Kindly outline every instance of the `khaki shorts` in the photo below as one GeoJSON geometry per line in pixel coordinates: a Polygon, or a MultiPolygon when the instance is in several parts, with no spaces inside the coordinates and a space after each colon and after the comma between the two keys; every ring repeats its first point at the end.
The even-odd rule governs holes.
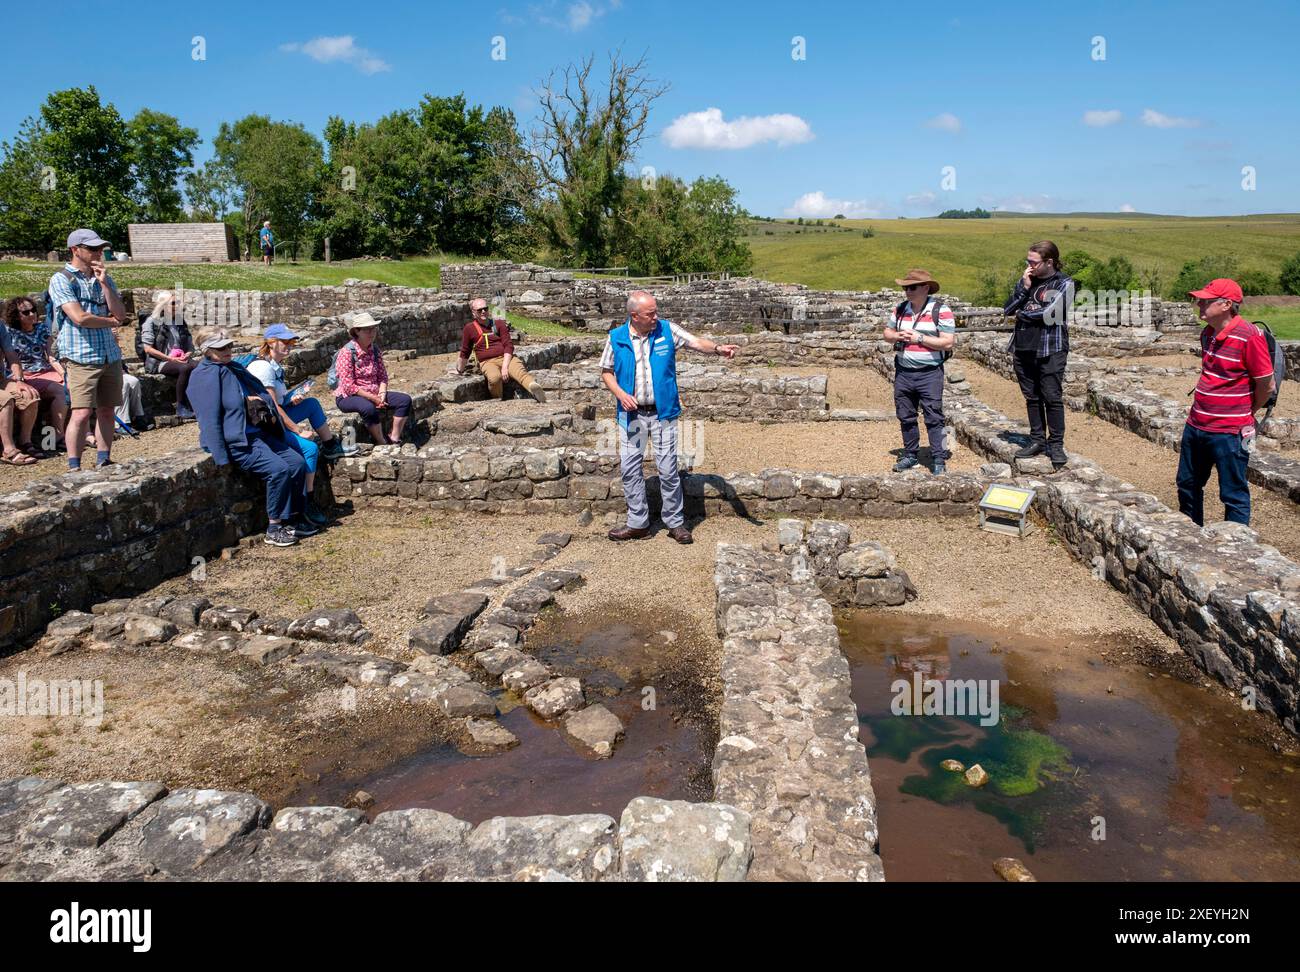
{"type": "Polygon", "coordinates": [[[28,398],[20,396],[14,389],[14,384],[11,380],[4,382],[3,387],[0,387],[0,408],[3,408],[12,402],[17,411],[22,411],[31,406],[40,402],[38,396],[35,402],[28,398]]]}
{"type": "Polygon", "coordinates": [[[117,407],[123,403],[123,362],[119,360],[100,365],[82,365],[65,359],[63,363],[66,369],[71,409],[93,409],[101,407],[117,407]]]}

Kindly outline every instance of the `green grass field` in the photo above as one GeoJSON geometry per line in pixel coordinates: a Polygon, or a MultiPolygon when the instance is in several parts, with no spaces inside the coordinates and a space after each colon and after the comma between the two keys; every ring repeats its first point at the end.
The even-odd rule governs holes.
{"type": "Polygon", "coordinates": [[[1098,214],[998,216],[988,219],[889,219],[836,221],[851,231],[755,221],[746,240],[755,255],[754,276],[769,280],[802,284],[821,289],[873,290],[890,285],[910,267],[922,266],[936,276],[946,291],[968,299],[978,290],[978,273],[991,269],[1009,272],[1023,261],[1028,245],[1043,238],[1054,240],[1062,252],[1081,248],[1102,261],[1114,256],[1126,256],[1138,271],[1157,267],[1165,287],[1175,278],[1183,262],[1211,254],[1234,255],[1241,270],[1263,270],[1276,275],[1283,261],[1300,251],[1300,214],[1215,218],[1098,214]],[[875,236],[864,239],[860,232],[870,226],[875,236]]]}
{"type": "MultiPolygon", "coordinates": [[[[136,266],[128,262],[110,264],[110,272],[119,287],[174,287],[179,283],[190,289],[243,289],[273,291],[313,285],[338,285],[348,278],[369,279],[395,285],[426,287],[439,287],[441,263],[471,262],[472,258],[443,256],[439,257],[413,257],[401,260],[367,260],[361,261],[278,263],[267,269],[259,263],[149,265],[136,266]]],[[[25,261],[1,261],[0,266],[0,297],[44,291],[57,267],[48,263],[25,261]]]]}

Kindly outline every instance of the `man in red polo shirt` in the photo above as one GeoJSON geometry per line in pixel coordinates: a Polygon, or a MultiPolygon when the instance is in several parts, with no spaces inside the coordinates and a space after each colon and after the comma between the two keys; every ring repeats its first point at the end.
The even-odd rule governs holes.
{"type": "Polygon", "coordinates": [[[1240,287],[1233,279],[1213,279],[1204,289],[1188,292],[1198,305],[1199,316],[1208,325],[1202,333],[1202,369],[1182,438],[1177,483],[1180,511],[1203,526],[1203,492],[1212,468],[1217,469],[1220,498],[1225,505],[1225,520],[1249,524],[1250,502],[1246,470],[1256,431],[1254,413],[1265,406],[1273,391],[1274,367],[1263,332],[1237,313],[1244,298],[1240,287]]]}

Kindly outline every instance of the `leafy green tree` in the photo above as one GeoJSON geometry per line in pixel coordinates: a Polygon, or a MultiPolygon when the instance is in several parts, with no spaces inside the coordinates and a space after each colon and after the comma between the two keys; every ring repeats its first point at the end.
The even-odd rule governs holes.
{"type": "Polygon", "coordinates": [[[652,104],[668,89],[647,77],[644,59],[627,63],[616,53],[611,56],[607,82],[601,90],[591,77],[594,57],[566,67],[558,80],[553,74],[536,93],[542,115],[532,138],[529,171],[535,175],[541,204],[532,213],[544,235],[544,239],[561,260],[577,266],[608,266],[616,230],[615,209],[623,201],[629,176],[627,172],[646,129],[652,104]]]}
{"type": "Polygon", "coordinates": [[[202,167],[193,169],[184,176],[185,194],[188,201],[191,220],[202,222],[222,221],[230,211],[237,194],[233,172],[219,159],[209,159],[202,167]]]}
{"type": "Polygon", "coordinates": [[[174,116],[144,108],[127,125],[135,184],[134,193],[140,208],[140,219],[152,222],[175,222],[183,218],[182,197],[178,187],[181,172],[193,165],[193,149],[200,139],[195,129],[182,126],[174,116]]]}
{"type": "Polygon", "coordinates": [[[234,123],[222,123],[214,143],[217,157],[232,173],[242,220],[242,232],[247,252],[253,252],[257,230],[264,219],[269,219],[279,240],[302,240],[306,238],[306,225],[324,167],[323,150],[320,141],[299,124],[273,121],[266,116],[250,115],[234,123]]]}
{"type": "Polygon", "coordinates": [[[1236,259],[1228,254],[1216,254],[1202,257],[1198,260],[1185,262],[1171,285],[1167,296],[1171,299],[1186,301],[1188,292],[1205,286],[1210,280],[1218,278],[1236,278],[1238,267],[1236,259]]]}
{"type": "Polygon", "coordinates": [[[6,246],[42,249],[62,245],[71,229],[86,225],[119,246],[125,245],[127,224],[137,217],[137,206],[133,198],[132,148],[125,122],[112,104],[102,104],[95,87],[51,92],[39,110],[38,117],[26,119],[14,143],[4,143],[0,171],[0,237],[6,246]]]}

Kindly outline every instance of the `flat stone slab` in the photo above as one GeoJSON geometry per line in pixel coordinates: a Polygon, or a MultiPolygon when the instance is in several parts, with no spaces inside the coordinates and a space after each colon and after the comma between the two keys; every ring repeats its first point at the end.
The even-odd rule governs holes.
{"type": "Polygon", "coordinates": [[[535,686],[539,685],[551,678],[552,672],[549,667],[536,659],[525,655],[523,659],[511,665],[502,672],[501,677],[502,684],[507,690],[517,693],[523,693],[535,686]]]}
{"type": "Polygon", "coordinates": [[[874,541],[861,541],[851,545],[837,558],[836,565],[838,576],[845,578],[875,578],[884,577],[895,565],[894,555],[884,545],[874,541]]]}
{"type": "Polygon", "coordinates": [[[524,696],[525,703],[540,716],[547,719],[552,719],[568,711],[581,706],[584,700],[581,685],[577,678],[560,676],[528,690],[524,696]]]}
{"type": "Polygon", "coordinates": [[[600,758],[607,758],[612,756],[616,743],[624,735],[624,727],[620,720],[601,703],[595,703],[583,709],[571,711],[565,719],[565,733],[582,751],[600,758]]]}
{"type": "Polygon", "coordinates": [[[477,878],[510,878],[529,867],[550,869],[573,880],[601,880],[613,877],[617,855],[615,820],[601,813],[564,816],[545,815],[529,817],[492,818],[478,825],[467,837],[464,850],[466,872],[477,878]]]}
{"type": "Polygon", "coordinates": [[[490,598],[480,592],[467,590],[439,595],[430,599],[426,603],[423,610],[426,615],[450,615],[462,618],[467,624],[475,619],[488,604],[490,598]]]}
{"type": "Polygon", "coordinates": [[[894,414],[881,410],[837,409],[832,409],[829,413],[830,421],[865,422],[881,422],[890,421],[896,418],[894,414]]]}
{"type": "Polygon", "coordinates": [[[301,653],[303,648],[300,642],[290,638],[274,635],[253,635],[235,651],[257,664],[265,666],[301,653]]]}
{"type": "Polygon", "coordinates": [[[202,627],[220,630],[244,631],[248,626],[258,615],[256,611],[241,608],[233,606],[214,606],[203,611],[200,616],[200,623],[202,627]]]}
{"type": "Polygon", "coordinates": [[[472,828],[470,824],[444,813],[427,808],[380,813],[371,824],[362,826],[348,836],[337,850],[326,859],[320,871],[326,880],[361,881],[394,881],[439,880],[444,878],[463,850],[466,838],[472,828]]]}
{"type": "Polygon", "coordinates": [[[180,789],[171,793],[151,810],[152,818],[143,824],[138,848],[141,857],[167,872],[183,873],[199,867],[215,854],[231,846],[236,840],[271,820],[271,807],[250,794],[206,789],[180,789]]]}
{"type": "Polygon", "coordinates": [[[193,628],[198,626],[203,612],[211,607],[211,602],[205,597],[183,597],[171,600],[159,613],[159,617],[165,618],[181,628],[193,628]]]}
{"type": "Polygon", "coordinates": [[[75,611],[69,611],[50,621],[46,628],[46,635],[53,637],[81,637],[91,633],[97,616],[87,612],[75,611]]]}
{"type": "Polygon", "coordinates": [[[565,532],[550,532],[542,534],[538,537],[536,542],[541,545],[558,547],[562,548],[567,546],[571,542],[572,534],[565,532]]]}
{"type": "Polygon", "coordinates": [[[458,743],[458,748],[470,755],[485,755],[505,751],[519,744],[518,738],[494,719],[482,717],[469,717],[464,722],[462,735],[458,743]]]}
{"type": "Polygon", "coordinates": [[[181,635],[173,642],[173,646],[195,651],[214,652],[230,652],[237,651],[249,637],[238,632],[203,629],[198,629],[181,635]]]}
{"type": "Polygon", "coordinates": [[[349,608],[333,608],[314,611],[290,622],[286,633],[291,637],[331,642],[360,644],[370,638],[370,632],[365,629],[357,615],[349,608]]]}
{"type": "Polygon", "coordinates": [[[531,580],[528,584],[514,591],[503,600],[502,605],[504,609],[528,615],[535,615],[548,605],[554,603],[555,597],[552,591],[536,585],[531,580]]]}
{"type": "Polygon", "coordinates": [[[171,622],[154,616],[138,615],[128,615],[123,631],[123,639],[127,645],[139,647],[167,642],[178,634],[178,627],[171,622]]]}
{"type": "Polygon", "coordinates": [[[538,435],[553,431],[553,422],[550,416],[537,416],[521,415],[519,416],[492,416],[483,420],[482,427],[489,432],[516,437],[538,435]]]}
{"type": "Polygon", "coordinates": [[[412,629],[408,635],[408,646],[413,650],[429,654],[446,655],[456,651],[459,647],[469,626],[469,622],[462,618],[450,615],[439,615],[412,629]]]}
{"type": "Polygon", "coordinates": [[[538,587],[551,592],[556,592],[576,586],[582,583],[584,579],[579,571],[556,568],[551,568],[539,572],[529,581],[527,587],[538,587]]]}
{"type": "Polygon", "coordinates": [[[323,650],[305,651],[293,657],[290,664],[321,670],[356,686],[386,685],[395,676],[405,671],[406,667],[403,663],[369,654],[354,655],[323,650]]]}
{"type": "Polygon", "coordinates": [[[64,786],[63,782],[35,777],[19,777],[0,781],[0,843],[7,839],[8,824],[30,810],[52,792],[64,786]]]}
{"type": "Polygon", "coordinates": [[[478,664],[491,675],[499,677],[509,668],[520,664],[529,659],[528,655],[514,647],[500,646],[477,652],[473,657],[478,664]]]}
{"type": "Polygon", "coordinates": [[[92,848],[101,845],[124,824],[166,793],[166,787],[158,782],[94,782],[69,785],[50,793],[34,811],[23,831],[23,839],[39,841],[45,840],[69,847],[92,848]]]}
{"type": "Polygon", "coordinates": [[[630,802],[621,815],[619,828],[620,856],[619,874],[624,880],[654,882],[744,881],[746,877],[753,853],[750,837],[750,814],[726,804],[698,804],[639,796],[630,802]]]}

